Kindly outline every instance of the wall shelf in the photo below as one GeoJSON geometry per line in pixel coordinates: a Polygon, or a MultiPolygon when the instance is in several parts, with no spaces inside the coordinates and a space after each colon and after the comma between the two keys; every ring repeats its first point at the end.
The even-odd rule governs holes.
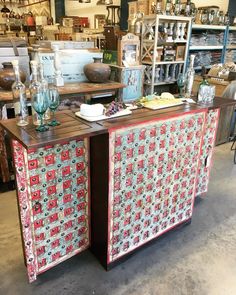
{"type": "MultiPolygon", "coordinates": [[[[154,64],[158,65],[162,65],[175,64],[183,64],[185,63],[184,59],[183,61],[159,61],[154,64]]],[[[145,64],[152,65],[153,63],[154,62],[148,61],[143,60],[142,63],[145,64]]]]}
{"type": "MultiPolygon", "coordinates": [[[[146,67],[144,73],[144,85],[149,87],[145,88],[147,94],[151,94],[155,92],[155,86],[172,84],[176,82],[178,75],[185,72],[189,45],[191,26],[192,19],[189,17],[176,16],[158,15],[153,15],[151,16],[145,16],[143,20],[143,25],[141,45],[141,61],[146,67]],[[182,41],[174,40],[171,42],[167,42],[167,36],[162,34],[161,26],[167,29],[168,28],[173,25],[172,29],[177,27],[180,24],[179,28],[182,41]],[[173,61],[161,61],[161,59],[173,59],[173,61]],[[182,29],[184,23],[184,32],[181,31],[180,26],[182,29]],[[159,57],[164,55],[164,58],[159,57]]],[[[173,37],[172,33],[169,34],[173,37]]]]}
{"type": "Polygon", "coordinates": [[[190,46],[189,50],[220,50],[218,49],[222,50],[224,46],[222,45],[218,45],[216,46],[212,45],[214,46],[208,45],[204,46],[190,46]]]}
{"type": "Polygon", "coordinates": [[[194,24],[193,24],[192,27],[192,29],[207,30],[224,30],[228,27],[227,26],[211,25],[194,24]]]}
{"type": "MultiPolygon", "coordinates": [[[[201,70],[202,68],[202,66],[197,66],[193,68],[196,70],[201,70]]],[[[211,65],[210,65],[203,66],[207,69],[210,69],[211,67],[211,65]]]]}
{"type": "Polygon", "coordinates": [[[236,44],[234,45],[227,45],[226,48],[227,50],[231,50],[234,49],[232,50],[236,49],[236,44]]]}
{"type": "MultiPolygon", "coordinates": [[[[167,85],[176,83],[176,80],[170,80],[172,81],[167,81],[165,83],[165,81],[152,84],[155,86],[167,85]]],[[[151,86],[151,83],[144,82],[146,83],[143,83],[147,86],[151,86]]]]}

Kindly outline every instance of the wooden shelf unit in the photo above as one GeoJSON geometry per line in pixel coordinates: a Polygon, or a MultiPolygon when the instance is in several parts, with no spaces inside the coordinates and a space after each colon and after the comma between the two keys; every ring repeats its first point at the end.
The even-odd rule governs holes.
{"type": "Polygon", "coordinates": [[[173,84],[173,81],[176,81],[178,74],[185,71],[189,45],[191,22],[192,21],[190,17],[171,16],[162,15],[150,16],[145,16],[143,21],[143,25],[141,45],[141,62],[146,66],[144,80],[144,84],[149,86],[146,90],[146,94],[151,94],[155,92],[154,87],[158,85],[164,85],[173,84]],[[178,23],[185,23],[185,33],[184,40],[180,38],[174,40],[170,42],[160,40],[160,26],[163,25],[164,29],[168,32],[170,22],[174,28],[178,23]],[[172,50],[177,52],[178,47],[185,46],[183,56],[181,60],[177,60],[176,55],[174,60],[164,61],[158,56],[163,50],[161,47],[172,46],[172,50]],[[160,81],[156,81],[157,77],[157,70],[158,72],[160,67],[161,78],[160,81]],[[168,22],[168,27],[164,27],[168,22]]]}

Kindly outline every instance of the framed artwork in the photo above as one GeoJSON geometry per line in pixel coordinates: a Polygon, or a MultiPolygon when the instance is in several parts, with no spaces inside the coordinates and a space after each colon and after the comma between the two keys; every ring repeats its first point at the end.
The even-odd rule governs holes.
{"type": "Polygon", "coordinates": [[[118,65],[127,67],[132,66],[136,66],[140,64],[140,42],[139,37],[133,34],[129,33],[119,39],[118,42],[118,65]]]}
{"type": "Polygon", "coordinates": [[[102,14],[95,14],[94,17],[94,28],[97,29],[103,29],[103,28],[106,23],[106,15],[102,14]]]}
{"type": "Polygon", "coordinates": [[[176,61],[180,61],[184,60],[185,55],[185,51],[186,47],[185,45],[178,45],[176,49],[176,61]]]}

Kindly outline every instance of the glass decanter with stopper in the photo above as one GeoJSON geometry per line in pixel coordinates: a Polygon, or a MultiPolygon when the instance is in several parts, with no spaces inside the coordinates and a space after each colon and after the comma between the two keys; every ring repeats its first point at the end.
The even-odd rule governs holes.
{"type": "Polygon", "coordinates": [[[29,124],[29,117],[27,104],[26,89],[25,85],[21,82],[20,77],[19,64],[18,60],[13,60],[12,63],[15,74],[15,81],[12,86],[13,102],[14,106],[14,110],[17,123],[15,123],[19,126],[25,126],[29,124]]]}
{"type": "Polygon", "coordinates": [[[179,14],[180,16],[181,10],[181,5],[180,0],[175,0],[174,10],[174,14],[178,16],[179,14]]]}
{"type": "Polygon", "coordinates": [[[172,4],[171,0],[166,0],[165,10],[165,14],[167,15],[171,15],[172,5],[172,4]]]}
{"type": "MultiPolygon", "coordinates": [[[[44,74],[43,64],[41,62],[39,65],[38,71],[39,69],[39,80],[41,84],[42,88],[42,91],[45,92],[46,95],[48,95],[49,88],[48,85],[48,81],[45,79],[44,74]]],[[[50,118],[50,109],[48,108],[44,115],[45,120],[49,120],[50,118]]]]}
{"type": "Polygon", "coordinates": [[[185,16],[190,16],[191,14],[191,0],[187,0],[186,6],[185,9],[185,16]]]}
{"type": "Polygon", "coordinates": [[[187,68],[186,77],[186,92],[185,96],[188,98],[190,98],[191,97],[193,85],[195,73],[194,66],[195,55],[190,55],[190,62],[188,70],[187,68]]]}
{"type": "Polygon", "coordinates": [[[207,80],[206,69],[203,65],[202,68],[201,72],[202,80],[200,84],[199,83],[198,94],[198,101],[200,102],[204,102],[204,95],[203,91],[201,91],[203,87],[204,86],[208,86],[210,85],[208,81],[207,80]]]}
{"type": "MultiPolygon", "coordinates": [[[[30,94],[31,95],[32,111],[33,121],[34,125],[38,125],[43,126],[42,131],[43,131],[49,128],[42,123],[44,123],[42,119],[44,117],[35,109],[34,104],[35,106],[34,101],[37,97],[41,101],[37,103],[38,107],[42,105],[43,109],[46,104],[47,96],[47,95],[44,90],[43,87],[42,83],[39,81],[38,76],[38,62],[34,60],[33,60],[29,63],[31,64],[32,78],[31,82],[29,86],[30,94]]],[[[46,110],[47,109],[45,109],[44,114],[46,110]]]]}

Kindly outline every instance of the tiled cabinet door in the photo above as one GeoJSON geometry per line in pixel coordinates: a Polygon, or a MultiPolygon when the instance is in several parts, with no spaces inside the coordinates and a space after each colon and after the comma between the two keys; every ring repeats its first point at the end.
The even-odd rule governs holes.
{"type": "Polygon", "coordinates": [[[76,140],[62,144],[57,144],[53,146],[46,146],[42,148],[27,150],[18,142],[13,139],[14,161],[16,170],[18,201],[19,205],[22,229],[23,242],[29,280],[31,282],[35,280],[39,274],[83,250],[89,246],[88,202],[89,202],[88,189],[88,145],[86,140],[76,140]]]}
{"type": "Polygon", "coordinates": [[[196,195],[199,195],[207,192],[211,167],[213,151],[215,143],[217,130],[220,111],[219,109],[215,109],[207,112],[206,119],[205,130],[203,136],[203,142],[201,151],[199,167],[197,183],[197,188],[196,195]]]}
{"type": "Polygon", "coordinates": [[[191,219],[196,187],[199,160],[205,121],[205,111],[198,111],[188,114],[164,120],[155,120],[123,128],[109,130],[109,164],[108,233],[108,245],[107,258],[108,264],[112,262],[145,243],[187,220],[191,219]]]}

